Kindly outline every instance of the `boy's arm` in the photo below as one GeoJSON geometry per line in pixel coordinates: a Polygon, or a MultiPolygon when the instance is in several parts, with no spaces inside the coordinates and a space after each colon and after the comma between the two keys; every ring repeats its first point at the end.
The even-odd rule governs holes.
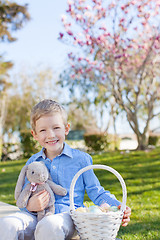
{"type": "Polygon", "coordinates": [[[104,190],[104,188],[100,185],[99,181],[94,173],[95,172],[87,174],[87,180],[85,180],[86,188],[87,193],[89,197],[94,203],[95,204],[100,206],[102,204],[106,202],[107,203],[111,206],[118,206],[122,203],[121,202],[117,200],[115,196],[108,191],[104,190]],[[88,180],[89,178],[90,180],[90,181],[88,180]]]}
{"type": "MultiPolygon", "coordinates": [[[[95,204],[100,206],[102,204],[106,202],[107,203],[112,206],[118,206],[122,203],[116,199],[115,196],[108,191],[104,190],[104,189],[101,185],[93,170],[89,170],[83,173],[83,177],[85,185],[85,188],[89,197],[93,202],[95,204]]],[[[92,159],[90,155],[86,155],[85,162],[85,166],[82,167],[85,167],[91,165],[92,165],[92,159]]]]}
{"type": "MultiPolygon", "coordinates": [[[[100,206],[104,204],[105,202],[112,206],[116,205],[119,209],[121,206],[121,202],[116,199],[115,196],[108,191],[105,191],[103,187],[101,186],[99,181],[95,174],[94,174],[93,170],[86,171],[88,172],[83,173],[84,177],[84,181],[86,186],[86,190],[88,195],[90,198],[94,203],[95,204],[100,206]]],[[[124,215],[122,221],[122,226],[127,226],[130,220],[131,210],[128,206],[126,206],[126,210],[124,211],[124,215]]],[[[92,160],[91,155],[87,160],[86,166],[92,164],[92,160]]]]}

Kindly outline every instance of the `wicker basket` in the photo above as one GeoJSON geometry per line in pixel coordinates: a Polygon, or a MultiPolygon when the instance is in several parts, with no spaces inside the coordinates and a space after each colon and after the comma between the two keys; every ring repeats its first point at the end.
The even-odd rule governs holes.
{"type": "Polygon", "coordinates": [[[122,221],[124,211],[126,208],[126,202],[127,194],[125,182],[119,173],[111,167],[103,165],[90,165],[80,170],[74,177],[71,184],[70,191],[70,214],[74,222],[75,226],[76,229],[79,235],[82,240],[115,240],[122,221]],[[99,214],[86,212],[81,212],[75,211],[74,202],[74,188],[77,180],[80,175],[90,169],[103,169],[108,171],[112,173],[117,177],[120,182],[122,187],[123,193],[121,208],[120,210],[116,212],[112,212],[110,211],[106,213],[103,212],[99,214]]]}

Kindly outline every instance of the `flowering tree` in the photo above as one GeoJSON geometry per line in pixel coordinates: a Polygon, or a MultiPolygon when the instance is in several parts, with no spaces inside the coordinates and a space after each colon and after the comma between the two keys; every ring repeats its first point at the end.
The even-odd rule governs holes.
{"type": "Polygon", "coordinates": [[[65,33],[60,33],[59,38],[63,41],[77,47],[79,46],[79,51],[75,53],[71,52],[68,55],[69,61],[71,65],[68,78],[64,78],[64,82],[72,87],[81,85],[83,90],[90,91],[95,90],[95,94],[99,90],[99,86],[105,87],[107,95],[114,97],[116,103],[126,114],[130,126],[136,135],[138,142],[138,148],[143,149],[147,146],[148,142],[149,122],[160,113],[157,107],[160,102],[160,77],[159,79],[160,68],[160,0],[146,0],[142,1],[136,0],[107,0],[69,0],[68,5],[67,14],[61,17],[65,29],[65,33]]]}

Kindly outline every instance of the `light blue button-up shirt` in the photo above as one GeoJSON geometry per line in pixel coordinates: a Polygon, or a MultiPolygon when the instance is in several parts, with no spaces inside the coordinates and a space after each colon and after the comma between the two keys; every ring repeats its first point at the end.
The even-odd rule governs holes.
{"type": "MultiPolygon", "coordinates": [[[[63,151],[59,156],[55,157],[52,161],[46,157],[43,149],[39,152],[35,154],[27,161],[26,165],[28,165],[34,161],[43,161],[47,167],[50,173],[52,179],[55,183],[67,189],[67,195],[62,197],[55,194],[55,213],[57,213],[69,211],[70,202],[69,201],[69,192],[71,183],[74,176],[79,170],[87,166],[92,164],[92,159],[90,155],[84,152],[80,151],[76,149],[72,149],[69,145],[65,143],[63,151]]],[[[121,204],[109,191],[105,191],[103,187],[100,185],[99,181],[93,171],[94,170],[89,170],[83,173],[78,179],[75,186],[74,193],[74,203],[76,208],[83,206],[84,195],[86,190],[89,197],[95,205],[100,205],[105,202],[112,206],[121,204]]],[[[27,184],[27,178],[25,184],[27,184]]]]}

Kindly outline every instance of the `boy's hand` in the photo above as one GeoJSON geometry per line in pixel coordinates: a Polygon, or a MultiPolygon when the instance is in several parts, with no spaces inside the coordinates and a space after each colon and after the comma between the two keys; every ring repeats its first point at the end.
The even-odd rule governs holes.
{"type": "Polygon", "coordinates": [[[41,211],[45,209],[47,206],[49,202],[50,198],[50,196],[48,192],[44,190],[40,192],[31,197],[28,202],[27,207],[26,207],[28,211],[35,212],[41,211]]]}
{"type": "MultiPolygon", "coordinates": [[[[127,206],[126,205],[126,210],[124,211],[124,215],[122,221],[122,226],[125,226],[123,227],[127,226],[130,220],[131,213],[131,209],[127,206]]],[[[121,205],[119,205],[118,207],[120,210],[121,205]]]]}

